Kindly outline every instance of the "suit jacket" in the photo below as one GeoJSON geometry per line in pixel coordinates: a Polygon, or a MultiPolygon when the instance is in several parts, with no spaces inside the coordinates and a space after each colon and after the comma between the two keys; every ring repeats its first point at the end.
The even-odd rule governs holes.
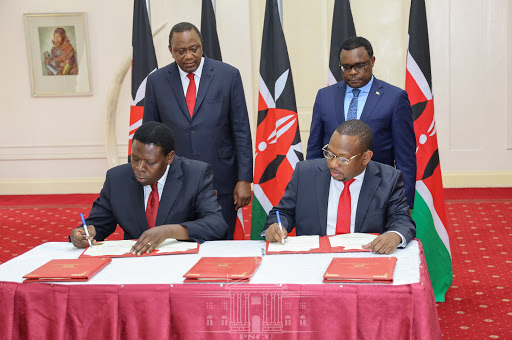
{"type": "MultiPolygon", "coordinates": [[[[365,233],[383,233],[387,231],[398,231],[408,243],[415,237],[416,233],[415,223],[410,216],[403,188],[402,173],[393,167],[376,162],[370,161],[367,166],[357,205],[354,231],[365,233]]],[[[297,236],[302,235],[326,235],[329,190],[331,177],[325,158],[298,162],[292,177],[278,206],[271,210],[267,219],[264,230],[277,221],[275,211],[279,210],[283,227],[289,232],[295,227],[297,236]]]]}
{"type": "Polygon", "coordinates": [[[237,181],[241,180],[253,182],[253,175],[252,140],[244,92],[240,74],[237,69],[227,64],[205,57],[193,115],[191,119],[187,106],[178,68],[175,62],[154,72],[147,78],[143,122],[150,121],[157,121],[163,123],[172,129],[175,135],[175,150],[177,155],[206,162],[213,166],[214,176],[214,186],[219,195],[232,194],[237,181]]]}
{"type": "MultiPolygon", "coordinates": [[[[414,203],[416,176],[416,141],[410,104],[407,92],[374,77],[373,83],[361,115],[360,119],[369,125],[373,134],[373,145],[372,150],[374,154],[372,160],[392,166],[396,166],[403,173],[405,188],[405,192],[409,206],[413,208],[414,203]]],[[[307,149],[307,159],[313,159],[323,157],[321,148],[328,143],[336,128],[345,121],[344,105],[346,88],[344,81],[319,90],[315,101],[309,139],[307,149]]]]}
{"type": "MultiPolygon", "coordinates": [[[[217,201],[213,187],[213,177],[211,166],[205,163],[175,156],[169,169],[163,192],[161,197],[155,226],[167,224],[179,224],[188,228],[189,237],[198,242],[223,238],[227,230],[227,226],[222,216],[220,206],[217,201]]],[[[98,198],[94,203],[86,223],[95,226],[96,233],[95,239],[101,241],[114,232],[118,224],[124,231],[124,239],[138,239],[144,231],[148,229],[145,211],[143,186],[137,181],[130,163],[111,168],[107,173],[106,180],[98,198]]]]}

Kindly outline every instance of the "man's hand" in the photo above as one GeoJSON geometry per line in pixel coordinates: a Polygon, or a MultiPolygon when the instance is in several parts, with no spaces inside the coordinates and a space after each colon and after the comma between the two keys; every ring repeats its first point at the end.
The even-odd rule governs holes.
{"type": "Polygon", "coordinates": [[[283,240],[287,237],[288,233],[286,229],[284,227],[282,231],[281,230],[278,223],[273,223],[275,224],[270,225],[265,234],[265,237],[267,241],[272,242],[278,242],[282,243],[283,240]]]}
{"type": "Polygon", "coordinates": [[[249,204],[250,202],[252,193],[251,192],[251,183],[247,181],[238,181],[235,187],[234,192],[234,199],[235,209],[237,210],[249,204]]]}
{"type": "Polygon", "coordinates": [[[391,232],[380,235],[372,241],[372,242],[362,246],[363,249],[369,249],[375,253],[386,254],[390,254],[394,252],[397,247],[402,241],[401,236],[394,232],[391,232]]]}
{"type": "Polygon", "coordinates": [[[188,228],[175,224],[171,224],[167,225],[162,225],[146,230],[139,238],[130,251],[130,253],[134,255],[139,256],[145,253],[149,254],[168,238],[174,238],[180,240],[188,240],[188,228]]]}
{"type": "MultiPolygon", "coordinates": [[[[88,240],[85,231],[83,227],[78,227],[80,228],[76,228],[71,232],[70,237],[70,239],[74,246],[78,248],[85,248],[89,246],[88,240]]],[[[89,240],[90,239],[92,244],[95,244],[97,241],[93,239],[96,234],[95,228],[92,224],[87,226],[90,236],[89,240]]]]}

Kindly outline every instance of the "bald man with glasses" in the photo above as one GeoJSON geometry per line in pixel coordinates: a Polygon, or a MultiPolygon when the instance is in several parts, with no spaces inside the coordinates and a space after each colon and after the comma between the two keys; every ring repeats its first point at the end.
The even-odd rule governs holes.
{"type": "Polygon", "coordinates": [[[314,159],[323,157],[321,147],[327,144],[337,126],[343,122],[353,119],[360,119],[369,125],[373,133],[374,141],[372,149],[374,161],[390,165],[402,171],[404,180],[404,189],[410,209],[414,208],[414,201],[416,177],[416,140],[413,124],[413,117],[407,92],[401,89],[376,78],[373,74],[375,59],[372,46],[368,40],[362,37],[354,37],[346,40],[340,48],[340,67],[342,72],[343,80],[338,83],[319,90],[314,105],[307,150],[306,159],[314,159]]]}
{"type": "Polygon", "coordinates": [[[409,209],[404,192],[401,172],[393,167],[372,161],[373,152],[371,150],[373,138],[370,126],[359,120],[350,120],[340,124],[332,135],[328,144],[322,149],[324,158],[299,162],[296,167],[279,205],[271,210],[265,224],[264,235],[269,242],[281,242],[295,227],[297,236],[304,235],[332,235],[346,233],[376,233],[381,234],[366,247],[375,253],[390,254],[398,247],[404,247],[416,236],[416,226],[409,213],[409,209]],[[282,232],[277,222],[276,211],[279,211],[283,228],[282,232]]]}

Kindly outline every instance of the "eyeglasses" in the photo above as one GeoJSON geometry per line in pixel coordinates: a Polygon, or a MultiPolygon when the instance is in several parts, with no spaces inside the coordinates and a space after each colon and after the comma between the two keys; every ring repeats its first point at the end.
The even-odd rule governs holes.
{"type": "Polygon", "coordinates": [[[360,63],[353,65],[341,65],[341,62],[339,65],[343,73],[347,73],[351,71],[353,67],[357,72],[360,72],[366,69],[366,67],[370,61],[369,59],[366,63],[360,63]]]}
{"type": "Polygon", "coordinates": [[[322,149],[324,157],[329,160],[331,160],[336,159],[336,160],[338,164],[343,166],[347,166],[351,160],[362,154],[367,151],[364,151],[347,159],[344,158],[333,154],[333,153],[328,150],[328,145],[325,145],[322,149]]]}

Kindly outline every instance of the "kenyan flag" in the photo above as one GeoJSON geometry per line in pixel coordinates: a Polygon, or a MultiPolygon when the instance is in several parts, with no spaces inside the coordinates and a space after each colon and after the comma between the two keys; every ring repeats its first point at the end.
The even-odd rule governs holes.
{"type": "Polygon", "coordinates": [[[417,226],[417,237],[422,242],[435,296],[437,302],[444,302],[446,293],[452,282],[453,276],[449,240],[446,228],[446,214],[437,140],[437,133],[434,115],[428,33],[425,6],[424,0],[412,0],[409,25],[409,42],[407,59],[406,88],[412,108],[417,148],[416,154],[417,162],[417,167],[415,205],[412,216],[417,226]]]}
{"type": "Polygon", "coordinates": [[[278,9],[277,0],[267,0],[265,13],[260,67],[258,115],[258,123],[256,133],[254,188],[252,207],[251,239],[261,239],[260,235],[269,211],[278,204],[292,175],[296,163],[304,159],[303,157],[292,75],[286,44],[278,9]]]}
{"type": "Polygon", "coordinates": [[[342,80],[342,73],[339,65],[340,59],[339,49],[345,40],[351,37],[355,37],[356,33],[350,6],[350,0],[335,0],[333,15],[331,34],[331,39],[329,59],[328,84],[330,86],[342,80]]]}
{"type": "Polygon", "coordinates": [[[131,152],[133,135],[137,129],[142,123],[145,95],[146,82],[147,76],[157,69],[157,63],[148,13],[145,0],[134,0],[133,26],[132,29],[132,63],[131,86],[131,93],[132,97],[130,113],[129,139],[128,152],[130,158],[131,152]]]}

